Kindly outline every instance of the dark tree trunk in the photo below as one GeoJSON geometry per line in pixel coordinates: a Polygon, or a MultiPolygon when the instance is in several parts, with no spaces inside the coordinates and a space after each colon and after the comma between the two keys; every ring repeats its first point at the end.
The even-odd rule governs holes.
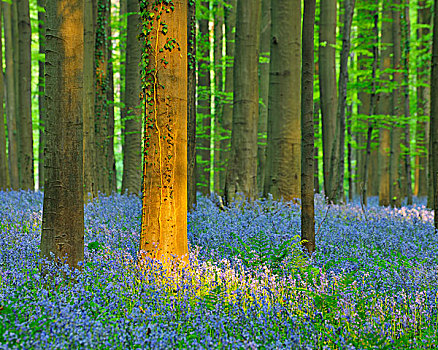
{"type": "MultiPolygon", "coordinates": [[[[3,105],[4,95],[3,68],[3,64],[1,59],[0,62],[0,190],[5,190],[8,186],[8,169],[7,164],[6,141],[6,136],[4,118],[4,109],[3,105]]],[[[0,57],[3,57],[3,48],[2,35],[0,35],[0,57]]],[[[0,5],[0,31],[2,27],[2,9],[0,5]]]]}
{"type": "Polygon", "coordinates": [[[40,57],[38,62],[39,66],[38,87],[38,100],[39,122],[39,139],[38,160],[39,158],[38,167],[38,186],[41,191],[44,185],[44,156],[45,134],[44,128],[45,124],[44,92],[44,66],[45,42],[45,11],[42,10],[45,9],[46,0],[38,0],[37,3],[39,9],[38,14],[38,27],[39,49],[40,57]]]}

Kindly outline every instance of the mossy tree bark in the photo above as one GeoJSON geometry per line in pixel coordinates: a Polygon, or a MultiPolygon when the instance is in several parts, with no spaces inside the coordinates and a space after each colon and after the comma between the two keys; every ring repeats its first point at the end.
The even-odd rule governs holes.
{"type": "Polygon", "coordinates": [[[123,121],[124,128],[123,134],[124,138],[123,149],[123,166],[122,193],[129,192],[127,193],[139,194],[141,187],[141,119],[142,114],[139,91],[141,91],[141,79],[138,64],[141,58],[141,44],[138,40],[141,30],[141,22],[138,13],[140,9],[138,0],[128,0],[127,9],[128,16],[127,21],[126,62],[125,91],[124,95],[125,111],[125,115],[123,121]]]}
{"type": "Polygon", "coordinates": [[[140,7],[142,13],[143,35],[145,50],[143,56],[143,86],[145,97],[145,129],[143,163],[141,236],[139,248],[142,256],[157,259],[169,267],[179,260],[188,261],[187,220],[187,14],[188,4],[187,0],[174,0],[169,3],[159,0],[152,1],[142,0],[140,7]]]}
{"type": "MultiPolygon", "coordinates": [[[[4,114],[3,99],[4,101],[3,63],[4,62],[0,61],[0,115],[0,190],[5,190],[8,186],[8,169],[7,164],[6,141],[6,136],[4,118],[4,114]]],[[[0,57],[3,57],[3,44],[2,37],[0,34],[0,57]]],[[[0,5],[0,28],[1,30],[2,18],[2,9],[0,5]]]]}
{"type": "Polygon", "coordinates": [[[301,91],[299,82],[301,78],[301,9],[301,0],[290,1],[272,0],[271,5],[271,44],[268,112],[268,135],[267,160],[264,195],[272,194],[273,198],[277,200],[283,199],[287,201],[301,198],[301,120],[300,111],[301,91]]]}
{"type": "Polygon", "coordinates": [[[234,86],[231,152],[228,164],[225,187],[225,196],[226,202],[232,201],[237,193],[241,193],[249,199],[254,199],[257,194],[257,130],[259,103],[258,78],[259,46],[259,32],[261,5],[261,0],[237,0],[234,67],[233,76],[234,86]]]}
{"type": "Polygon", "coordinates": [[[46,258],[51,259],[51,252],[57,262],[66,262],[71,267],[79,268],[79,262],[84,260],[84,203],[83,180],[83,128],[82,119],[83,97],[83,73],[84,33],[83,19],[84,13],[84,0],[52,0],[47,2],[46,53],[45,73],[46,77],[46,103],[47,113],[45,157],[45,177],[41,245],[41,255],[46,258]]]}
{"type": "Polygon", "coordinates": [[[44,155],[45,133],[44,128],[45,122],[44,93],[44,65],[45,43],[45,8],[46,0],[37,0],[38,10],[38,34],[39,52],[40,56],[38,62],[38,101],[39,123],[39,138],[38,161],[38,186],[40,190],[44,187],[44,155]]]}

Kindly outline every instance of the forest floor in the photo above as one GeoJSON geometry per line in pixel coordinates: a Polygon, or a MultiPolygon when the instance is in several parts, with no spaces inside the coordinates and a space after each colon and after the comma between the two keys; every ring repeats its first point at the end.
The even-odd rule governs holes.
{"type": "Polygon", "coordinates": [[[103,197],[88,204],[85,210],[85,262],[81,273],[64,268],[44,277],[39,273],[39,251],[43,193],[22,192],[0,192],[0,349],[216,349],[438,349],[437,299],[438,295],[438,237],[433,230],[433,214],[418,200],[414,206],[393,209],[378,207],[374,198],[364,210],[358,203],[327,208],[320,196],[316,197],[317,252],[310,262],[299,250],[300,210],[298,205],[265,199],[251,203],[239,202],[222,212],[208,198],[199,198],[198,209],[188,215],[188,233],[191,263],[190,268],[181,273],[166,274],[161,266],[151,263],[147,269],[138,269],[136,262],[139,240],[141,204],[137,197],[120,195],[103,197]]]}

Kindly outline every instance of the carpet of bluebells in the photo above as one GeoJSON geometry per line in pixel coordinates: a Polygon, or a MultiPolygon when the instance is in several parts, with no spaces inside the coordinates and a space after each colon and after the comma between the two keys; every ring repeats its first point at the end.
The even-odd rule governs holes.
{"type": "Polygon", "coordinates": [[[88,204],[85,210],[85,259],[82,272],[53,267],[47,275],[41,275],[39,252],[43,193],[22,192],[0,192],[0,349],[307,349],[438,349],[437,321],[438,273],[438,236],[432,227],[433,215],[419,200],[415,205],[396,209],[378,207],[373,198],[366,209],[355,203],[342,206],[327,206],[320,197],[316,197],[317,252],[310,260],[299,250],[300,220],[300,205],[266,199],[253,202],[238,201],[222,211],[209,198],[199,198],[197,210],[189,214],[188,224],[190,267],[170,273],[151,260],[141,267],[137,263],[141,207],[140,200],[136,196],[117,195],[102,197],[88,204]]]}

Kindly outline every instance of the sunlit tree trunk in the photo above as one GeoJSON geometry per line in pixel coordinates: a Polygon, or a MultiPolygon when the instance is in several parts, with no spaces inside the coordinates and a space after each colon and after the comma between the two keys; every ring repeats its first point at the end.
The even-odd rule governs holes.
{"type": "MultiPolygon", "coordinates": [[[[8,169],[7,164],[6,141],[6,136],[4,118],[4,109],[3,105],[4,95],[4,90],[3,63],[0,59],[0,190],[5,190],[8,186],[8,169]]],[[[0,57],[3,57],[3,44],[2,35],[0,35],[0,57]]],[[[0,29],[1,31],[2,17],[3,11],[0,5],[0,29]]]]}
{"type": "Polygon", "coordinates": [[[31,29],[29,9],[29,0],[17,0],[18,26],[19,35],[18,40],[19,57],[18,61],[19,69],[18,91],[19,106],[17,123],[19,139],[18,145],[19,151],[18,157],[19,163],[19,168],[20,188],[34,190],[33,146],[33,142],[31,104],[31,29]]]}
{"type": "Polygon", "coordinates": [[[393,91],[393,114],[396,118],[393,126],[391,130],[391,140],[390,163],[389,169],[390,185],[389,191],[390,193],[390,202],[392,207],[400,207],[402,202],[400,185],[402,180],[400,176],[401,172],[400,163],[401,149],[400,145],[402,128],[401,129],[400,117],[404,115],[404,109],[402,95],[402,85],[401,58],[401,36],[400,15],[400,11],[398,7],[400,4],[400,0],[394,0],[393,4],[392,15],[393,20],[392,24],[393,30],[393,68],[395,71],[393,75],[393,82],[395,83],[395,87],[393,91]]]}
{"type": "MultiPolygon", "coordinates": [[[[187,176],[188,186],[188,209],[193,210],[196,206],[197,202],[196,197],[196,128],[196,0],[188,0],[188,25],[187,29],[188,43],[188,109],[188,134],[187,132],[188,150],[187,176]]],[[[223,151],[221,150],[221,156],[223,151]]]]}
{"type": "Polygon", "coordinates": [[[83,181],[83,127],[82,123],[83,93],[83,80],[84,28],[83,22],[84,10],[84,0],[49,0],[47,4],[46,21],[46,61],[45,65],[46,79],[46,117],[45,178],[41,243],[41,256],[50,259],[52,252],[56,260],[66,262],[72,267],[79,268],[78,263],[84,259],[84,204],[83,181]]]}
{"type": "Polygon", "coordinates": [[[337,202],[339,199],[339,188],[337,188],[339,173],[339,152],[340,130],[340,124],[337,118],[337,95],[336,72],[336,51],[335,47],[336,43],[336,0],[321,0],[320,3],[319,66],[320,97],[321,101],[322,127],[323,151],[323,163],[324,185],[325,196],[329,202],[337,202]]]}
{"type": "Polygon", "coordinates": [[[268,109],[269,87],[269,65],[270,49],[271,15],[271,0],[262,0],[262,13],[260,31],[260,51],[259,74],[259,87],[260,99],[258,129],[258,147],[257,156],[258,160],[257,173],[257,185],[258,193],[263,193],[266,169],[266,149],[267,143],[266,139],[267,135],[268,109]]]}
{"type": "MultiPolygon", "coordinates": [[[[233,96],[233,87],[234,83],[233,78],[233,65],[235,45],[234,41],[235,39],[235,31],[234,31],[236,19],[236,0],[226,0],[227,5],[224,9],[225,15],[225,29],[226,51],[225,87],[225,93],[231,95],[231,99],[226,101],[223,106],[222,115],[222,119],[221,162],[223,164],[227,164],[229,159],[231,145],[230,140],[232,125],[233,105],[232,107],[233,96]]],[[[220,188],[224,191],[225,185],[226,172],[220,173],[220,188]]]]}
{"type": "Polygon", "coordinates": [[[300,0],[288,1],[272,0],[271,13],[271,47],[268,115],[268,135],[267,160],[264,195],[271,193],[274,199],[294,200],[301,197],[301,127],[300,106],[301,92],[299,83],[301,72],[301,21],[300,0]]]}
{"type": "Polygon", "coordinates": [[[45,122],[44,93],[44,64],[45,44],[45,6],[46,0],[37,0],[38,10],[38,36],[39,52],[40,56],[38,62],[39,67],[38,72],[38,101],[39,123],[39,135],[38,164],[38,186],[41,191],[44,185],[44,152],[45,137],[44,126],[45,122]]]}
{"type": "MultiPolygon", "coordinates": [[[[377,114],[384,116],[383,125],[380,129],[379,143],[380,142],[378,159],[379,167],[379,205],[384,206],[390,206],[390,194],[389,190],[390,186],[389,169],[390,149],[391,145],[390,138],[390,134],[392,114],[392,94],[388,92],[380,92],[379,101],[377,108],[377,114]]],[[[386,2],[384,5],[382,16],[381,50],[380,59],[380,80],[384,82],[385,86],[389,85],[389,71],[392,67],[391,62],[391,58],[393,50],[392,45],[392,18],[390,4],[386,2]]]]}
{"type": "Polygon", "coordinates": [[[257,194],[257,130],[259,101],[258,80],[259,34],[261,0],[237,0],[234,71],[233,70],[234,89],[231,152],[227,170],[225,189],[226,202],[232,201],[238,192],[250,199],[254,199],[257,194]]]}
{"type": "Polygon", "coordinates": [[[6,101],[7,129],[8,127],[8,159],[10,183],[13,190],[19,190],[18,160],[18,139],[16,122],[18,109],[17,110],[16,96],[16,84],[17,82],[15,78],[16,64],[14,57],[14,43],[12,43],[18,39],[13,34],[13,5],[3,2],[2,4],[4,23],[5,49],[5,64],[6,62],[5,73],[6,101]]]}
{"type": "Polygon", "coordinates": [[[139,91],[141,91],[141,79],[138,64],[141,57],[141,44],[138,40],[138,36],[141,32],[141,22],[138,14],[139,8],[139,4],[138,0],[128,0],[127,13],[128,11],[127,28],[126,51],[125,102],[125,117],[123,121],[124,126],[123,163],[122,193],[127,192],[137,194],[141,191],[141,103],[139,91]]]}
{"type": "Polygon", "coordinates": [[[302,87],[301,94],[301,139],[302,137],[301,161],[301,240],[304,240],[303,245],[309,254],[312,254],[315,249],[315,231],[314,208],[314,126],[313,106],[314,54],[314,42],[315,0],[304,0],[303,26],[302,45],[302,64],[301,83],[302,87]]]}
{"type": "Polygon", "coordinates": [[[142,211],[140,249],[142,256],[159,259],[169,267],[169,260],[188,260],[187,221],[187,11],[188,5],[187,0],[174,0],[172,5],[167,5],[162,1],[141,3],[145,51],[142,60],[146,71],[142,78],[145,96],[145,127],[142,192],[142,211]],[[153,20],[149,20],[153,13],[153,20]],[[161,30],[165,26],[166,31],[161,30]]]}
{"type": "Polygon", "coordinates": [[[84,0],[84,60],[83,77],[84,81],[83,90],[83,151],[84,193],[86,200],[91,199],[97,195],[97,182],[96,184],[97,171],[95,158],[96,154],[95,129],[95,76],[94,72],[95,62],[95,22],[96,0],[84,0]]]}

